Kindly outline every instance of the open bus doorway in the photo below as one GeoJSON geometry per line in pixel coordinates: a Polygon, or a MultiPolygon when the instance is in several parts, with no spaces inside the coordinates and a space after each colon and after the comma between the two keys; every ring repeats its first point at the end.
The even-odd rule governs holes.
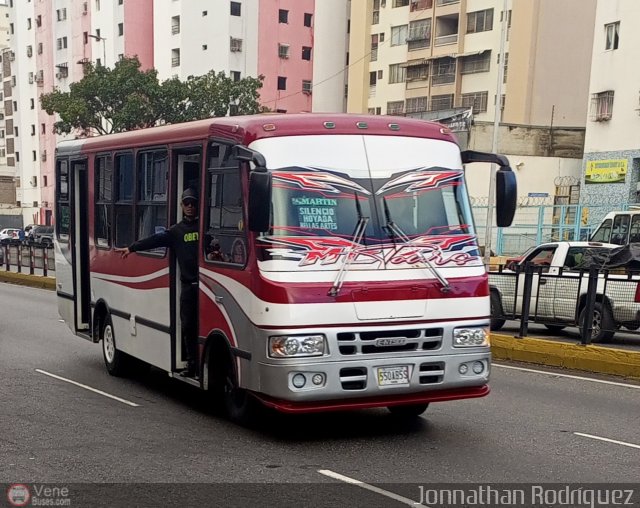
{"type": "MultiPolygon", "coordinates": [[[[173,160],[175,179],[175,220],[171,223],[176,224],[184,219],[181,203],[181,197],[187,189],[193,189],[198,197],[198,215],[201,208],[201,197],[200,180],[202,160],[202,152],[201,147],[195,147],[173,150],[173,160]]],[[[188,368],[186,344],[183,338],[183,328],[181,308],[182,287],[180,270],[174,251],[171,255],[172,280],[171,284],[172,334],[172,371],[183,371],[188,368]]],[[[197,298],[195,298],[195,311],[192,315],[196,316],[193,325],[196,329],[196,341],[197,339],[198,319],[197,298]]],[[[197,345],[193,348],[197,352],[197,345]]],[[[198,253],[201,248],[198,244],[198,253]]]]}

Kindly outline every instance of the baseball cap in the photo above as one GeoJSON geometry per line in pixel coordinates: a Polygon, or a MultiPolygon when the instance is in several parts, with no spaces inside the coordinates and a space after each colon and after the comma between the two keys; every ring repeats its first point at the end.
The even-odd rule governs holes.
{"type": "Polygon", "coordinates": [[[190,199],[196,201],[198,201],[198,195],[194,188],[187,188],[182,194],[181,198],[181,202],[183,202],[190,199]]]}

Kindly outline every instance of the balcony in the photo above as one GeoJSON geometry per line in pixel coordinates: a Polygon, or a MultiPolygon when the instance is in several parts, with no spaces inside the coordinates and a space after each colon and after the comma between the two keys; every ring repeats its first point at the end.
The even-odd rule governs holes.
{"type": "Polygon", "coordinates": [[[439,46],[457,43],[458,39],[458,35],[457,33],[455,34],[440,36],[435,38],[435,46],[439,46]]]}
{"type": "Polygon", "coordinates": [[[436,5],[439,6],[444,6],[453,4],[460,3],[460,0],[436,0],[436,5]]]}
{"type": "Polygon", "coordinates": [[[410,11],[412,12],[422,10],[431,9],[433,5],[433,0],[413,0],[410,4],[410,11]]]}
{"type": "Polygon", "coordinates": [[[448,73],[444,74],[432,75],[432,86],[451,84],[455,82],[455,73],[448,73]]]}

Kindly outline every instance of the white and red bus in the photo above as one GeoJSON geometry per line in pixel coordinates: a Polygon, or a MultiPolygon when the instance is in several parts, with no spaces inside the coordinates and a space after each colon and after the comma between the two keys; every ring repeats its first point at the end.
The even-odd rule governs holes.
{"type": "Polygon", "coordinates": [[[170,251],[136,252],[124,261],[115,250],[180,221],[179,197],[186,187],[197,187],[200,197],[199,314],[200,378],[185,380],[220,396],[233,420],[247,419],[259,402],[287,413],[384,406],[401,415],[421,414],[430,402],[486,396],[490,369],[489,328],[490,309],[488,279],[479,251],[464,176],[463,163],[488,162],[497,163],[497,226],[509,226],[515,210],[516,186],[514,174],[503,156],[461,151],[449,130],[437,124],[418,120],[378,116],[299,114],[219,118],[59,143],[56,159],[56,268],[59,313],[78,336],[101,343],[108,372],[120,375],[133,356],[174,376],[185,367],[180,335],[178,268],[170,251]]]}

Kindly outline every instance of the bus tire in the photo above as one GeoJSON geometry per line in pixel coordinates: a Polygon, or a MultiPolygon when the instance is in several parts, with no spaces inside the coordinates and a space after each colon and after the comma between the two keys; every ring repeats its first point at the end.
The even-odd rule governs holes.
{"type": "Polygon", "coordinates": [[[413,418],[418,417],[425,412],[429,405],[429,403],[425,403],[421,404],[416,404],[393,406],[388,406],[387,408],[392,415],[403,418],[413,418]]]}
{"type": "Polygon", "coordinates": [[[102,344],[103,356],[107,370],[110,375],[119,377],[126,375],[128,364],[128,358],[125,353],[117,350],[112,321],[110,315],[107,314],[104,319],[100,332],[100,337],[102,344]]]}
{"type": "Polygon", "coordinates": [[[228,356],[228,360],[225,364],[224,369],[224,384],[222,392],[222,397],[223,403],[227,417],[233,422],[244,426],[249,427],[257,422],[260,404],[250,392],[240,387],[239,384],[235,359],[229,350],[228,356]]]}
{"type": "Polygon", "coordinates": [[[496,291],[490,291],[490,312],[491,316],[490,323],[490,331],[497,331],[501,329],[504,325],[506,321],[503,317],[504,314],[501,299],[499,295],[496,291]]]}

